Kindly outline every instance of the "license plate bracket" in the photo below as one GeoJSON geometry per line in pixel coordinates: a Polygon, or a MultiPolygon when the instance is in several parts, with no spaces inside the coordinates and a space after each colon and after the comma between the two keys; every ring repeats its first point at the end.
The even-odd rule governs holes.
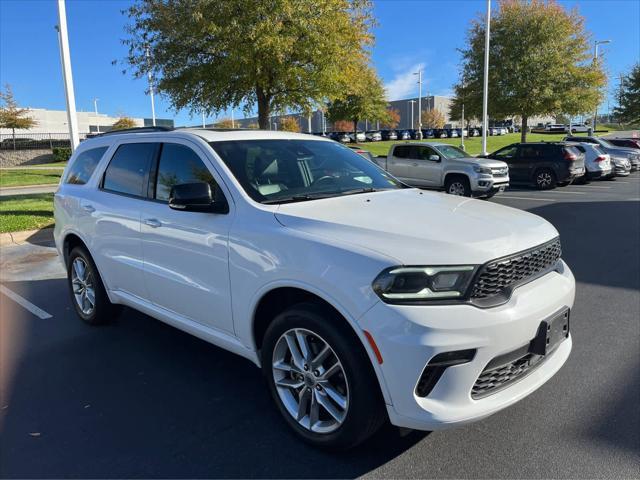
{"type": "Polygon", "coordinates": [[[549,319],[542,321],[539,326],[536,336],[531,342],[529,348],[529,352],[538,355],[544,356],[550,353],[564,340],[569,337],[569,323],[570,311],[567,309],[549,319]]]}

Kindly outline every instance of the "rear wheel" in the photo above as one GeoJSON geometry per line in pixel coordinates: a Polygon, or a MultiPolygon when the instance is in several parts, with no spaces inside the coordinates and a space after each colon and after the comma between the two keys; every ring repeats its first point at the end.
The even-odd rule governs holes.
{"type": "Polygon", "coordinates": [[[555,188],[557,184],[557,180],[555,174],[552,170],[548,169],[541,169],[536,172],[534,176],[534,183],[536,187],[541,190],[546,190],[555,188]]]}
{"type": "Polygon", "coordinates": [[[452,176],[447,179],[445,185],[445,190],[448,194],[460,196],[471,197],[471,190],[470,186],[469,181],[466,177],[460,176],[452,176]]]}
{"type": "Polygon", "coordinates": [[[385,422],[386,414],[375,376],[368,357],[358,339],[341,318],[334,313],[317,305],[305,303],[292,306],[276,317],[268,328],[264,340],[262,351],[262,367],[272,396],[283,418],[296,434],[309,443],[319,447],[345,449],[355,446],[370,437],[385,422]]]}
{"type": "Polygon", "coordinates": [[[111,303],[109,299],[96,267],[90,255],[84,247],[75,247],[69,255],[67,263],[68,282],[72,303],[79,317],[85,322],[92,325],[97,325],[106,323],[119,313],[119,306],[111,303]]]}

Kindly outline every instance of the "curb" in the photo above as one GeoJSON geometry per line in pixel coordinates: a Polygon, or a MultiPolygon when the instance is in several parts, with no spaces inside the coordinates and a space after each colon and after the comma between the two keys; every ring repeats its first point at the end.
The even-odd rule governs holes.
{"type": "Polygon", "coordinates": [[[53,240],[53,227],[47,227],[36,230],[18,231],[14,232],[0,233],[0,247],[25,244],[25,243],[42,244],[51,243],[53,240]]]}

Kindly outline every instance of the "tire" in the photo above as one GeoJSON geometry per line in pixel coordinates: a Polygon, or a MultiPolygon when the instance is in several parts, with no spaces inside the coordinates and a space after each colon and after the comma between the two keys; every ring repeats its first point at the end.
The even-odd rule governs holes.
{"type": "Polygon", "coordinates": [[[358,445],[374,434],[387,419],[386,412],[376,377],[369,359],[360,341],[344,320],[331,310],[312,303],[302,303],[293,306],[276,316],[266,331],[261,353],[263,371],[271,394],[285,421],[298,436],[311,445],[322,448],[344,450],[358,445]],[[302,353],[299,336],[303,336],[307,349],[312,352],[294,362],[291,347],[291,341],[298,353],[302,353]],[[314,366],[310,360],[328,345],[329,349],[325,357],[314,366]],[[323,381],[323,376],[328,370],[333,373],[323,381]],[[293,416],[302,411],[299,421],[293,416]],[[300,402],[304,402],[304,408],[300,409],[300,402]],[[319,420],[312,422],[312,415],[319,420]],[[317,413],[313,414],[313,403],[317,413]]]}
{"type": "Polygon", "coordinates": [[[473,196],[472,195],[470,184],[468,178],[462,176],[457,175],[448,177],[445,183],[445,190],[447,194],[469,197],[473,196]]]}
{"type": "Polygon", "coordinates": [[[555,174],[552,170],[548,169],[541,169],[536,171],[534,175],[533,180],[535,187],[540,190],[547,190],[554,189],[557,185],[557,179],[555,174]]]}
{"type": "Polygon", "coordinates": [[[566,182],[559,182],[558,181],[557,186],[561,187],[565,187],[571,184],[573,182],[569,181],[564,181],[566,182]]]}
{"type": "Polygon", "coordinates": [[[69,255],[67,262],[67,276],[71,302],[78,316],[86,323],[92,325],[99,325],[107,323],[119,313],[120,306],[112,304],[109,299],[97,269],[90,255],[84,247],[75,247],[69,255]],[[93,295],[93,306],[91,301],[93,295]]]}
{"type": "Polygon", "coordinates": [[[498,192],[497,190],[488,193],[482,197],[482,199],[487,200],[488,200],[494,197],[498,192]]]}

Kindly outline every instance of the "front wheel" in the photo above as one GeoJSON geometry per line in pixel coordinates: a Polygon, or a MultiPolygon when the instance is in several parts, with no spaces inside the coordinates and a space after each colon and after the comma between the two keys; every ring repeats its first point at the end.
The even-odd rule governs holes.
{"type": "Polygon", "coordinates": [[[445,185],[445,190],[448,194],[460,196],[471,197],[471,188],[468,179],[464,177],[460,176],[455,176],[447,179],[445,185]]]}
{"type": "Polygon", "coordinates": [[[556,177],[553,171],[549,169],[543,169],[536,172],[534,179],[535,186],[540,190],[545,190],[552,189],[556,187],[557,183],[556,177]]]}
{"type": "Polygon", "coordinates": [[[272,396],[285,421],[297,435],[307,442],[318,447],[345,449],[350,448],[369,438],[385,422],[386,414],[377,382],[368,357],[358,338],[342,318],[330,311],[314,304],[299,304],[289,308],[275,318],[266,332],[262,350],[262,367],[272,396]]]}

